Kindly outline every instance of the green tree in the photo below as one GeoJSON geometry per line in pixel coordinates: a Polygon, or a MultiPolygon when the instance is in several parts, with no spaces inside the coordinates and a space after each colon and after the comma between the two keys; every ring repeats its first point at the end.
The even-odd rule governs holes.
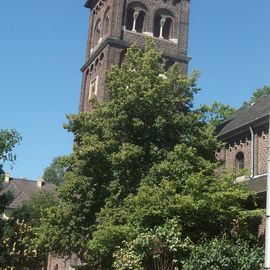
{"type": "MultiPolygon", "coordinates": [[[[3,167],[4,163],[9,162],[11,162],[12,165],[16,159],[16,156],[13,151],[16,144],[20,143],[21,139],[21,137],[18,133],[18,132],[13,129],[9,130],[5,129],[6,130],[2,129],[0,131],[0,192],[2,188],[2,182],[4,178],[4,174],[3,167]]],[[[3,193],[5,194],[0,195],[0,215],[2,214],[7,204],[9,203],[12,198],[12,194],[10,193],[3,193]]],[[[1,262],[1,256],[4,252],[5,253],[2,239],[4,231],[3,229],[4,225],[4,221],[0,218],[0,264],[1,262]]]]}
{"type": "Polygon", "coordinates": [[[2,167],[3,163],[8,162],[13,162],[16,160],[16,156],[13,152],[13,150],[16,144],[17,144],[21,141],[21,137],[16,130],[13,129],[9,130],[2,130],[4,129],[0,130],[0,166],[2,170],[2,167]]]}
{"type": "Polygon", "coordinates": [[[205,111],[205,121],[206,121],[210,124],[212,124],[215,128],[219,125],[225,120],[229,118],[235,110],[234,108],[229,105],[221,103],[221,102],[216,101],[211,105],[206,105],[202,106],[201,110],[205,111]]]}
{"type": "Polygon", "coordinates": [[[259,270],[263,269],[264,253],[263,248],[256,245],[251,247],[248,242],[244,241],[238,241],[234,242],[223,238],[220,239],[214,239],[211,241],[197,246],[193,248],[190,258],[186,261],[184,266],[184,270],[206,270],[210,269],[219,270],[219,269],[226,270],[237,270],[241,269],[250,270],[259,270]]]}
{"type": "MultiPolygon", "coordinates": [[[[17,131],[13,129],[8,130],[6,129],[1,129],[0,132],[0,192],[2,188],[2,182],[4,178],[4,174],[3,167],[4,163],[9,162],[10,161],[12,165],[16,159],[16,156],[13,151],[16,144],[20,143],[21,139],[21,137],[17,131]]],[[[5,208],[5,207],[9,202],[11,200],[12,194],[8,193],[7,193],[0,195],[0,215],[2,214],[5,208]]],[[[1,225],[0,227],[0,238],[1,236],[1,225]]]]}
{"type": "Polygon", "coordinates": [[[267,95],[270,94],[270,86],[264,86],[262,87],[257,89],[253,92],[252,96],[249,101],[243,103],[245,104],[243,105],[248,104],[249,104],[253,102],[256,102],[259,98],[267,95]]]}
{"type": "Polygon", "coordinates": [[[20,207],[13,212],[9,220],[3,222],[3,232],[1,242],[3,249],[0,256],[0,267],[13,267],[22,269],[24,267],[31,269],[41,269],[47,264],[47,251],[41,248],[36,249],[33,243],[34,234],[33,230],[35,227],[40,225],[40,219],[43,211],[50,207],[57,204],[58,200],[55,191],[40,191],[32,196],[30,200],[26,202],[20,207]]]}
{"type": "MultiPolygon", "coordinates": [[[[107,86],[109,90],[110,100],[103,103],[93,100],[94,111],[70,116],[66,128],[75,134],[74,150],[69,159],[69,168],[64,177],[64,183],[60,188],[60,204],[45,211],[40,225],[35,231],[36,237],[35,241],[37,246],[45,247],[49,250],[65,253],[75,252],[93,268],[111,269],[114,260],[112,256],[125,247],[127,243],[137,243],[139,237],[153,239],[148,243],[156,243],[155,239],[165,240],[160,234],[169,232],[170,224],[178,224],[179,237],[175,253],[170,253],[170,248],[166,248],[166,243],[157,244],[157,251],[162,246],[167,251],[170,265],[176,261],[180,268],[181,263],[175,255],[182,254],[188,238],[194,243],[206,236],[210,239],[222,233],[234,233],[253,240],[253,236],[249,229],[250,220],[257,220],[261,213],[254,210],[254,194],[246,190],[241,186],[233,184],[229,176],[215,176],[216,165],[214,155],[215,150],[219,144],[214,134],[214,127],[208,123],[205,109],[193,110],[193,96],[198,91],[195,84],[197,75],[193,74],[189,77],[181,74],[175,64],[166,74],[159,65],[161,55],[153,49],[152,44],[148,44],[143,52],[135,46],[128,50],[125,60],[121,67],[113,67],[107,75],[107,86]]],[[[142,267],[154,258],[142,252],[142,267]]]]}
{"type": "Polygon", "coordinates": [[[63,177],[68,167],[67,161],[67,157],[63,156],[59,157],[57,157],[53,159],[52,163],[47,167],[46,167],[44,171],[43,178],[45,182],[52,183],[58,185],[62,184],[63,180],[63,177]]]}

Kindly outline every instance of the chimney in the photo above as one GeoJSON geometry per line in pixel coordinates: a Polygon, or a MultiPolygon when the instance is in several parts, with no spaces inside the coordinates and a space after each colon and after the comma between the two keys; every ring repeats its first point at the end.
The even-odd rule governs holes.
{"type": "Polygon", "coordinates": [[[39,188],[43,186],[45,183],[42,177],[39,177],[37,181],[37,185],[39,188]]]}
{"type": "Polygon", "coordinates": [[[7,183],[10,181],[10,173],[9,172],[5,173],[5,175],[4,182],[7,183]]]}

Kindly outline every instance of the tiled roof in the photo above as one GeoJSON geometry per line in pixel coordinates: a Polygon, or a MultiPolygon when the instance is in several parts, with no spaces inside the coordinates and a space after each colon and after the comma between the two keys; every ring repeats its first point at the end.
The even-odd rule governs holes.
{"type": "Polygon", "coordinates": [[[252,190],[258,193],[266,192],[267,188],[267,175],[264,175],[256,177],[256,175],[253,179],[247,180],[247,187],[252,190]]]}
{"type": "Polygon", "coordinates": [[[24,202],[30,199],[33,194],[41,190],[48,190],[52,189],[52,184],[48,183],[43,183],[43,184],[40,188],[37,184],[37,181],[28,180],[26,179],[22,179],[10,178],[9,182],[3,182],[3,186],[1,190],[0,191],[0,195],[1,195],[7,192],[12,192],[13,198],[12,202],[7,206],[7,209],[14,209],[21,206],[24,202]]]}
{"type": "Polygon", "coordinates": [[[267,95],[262,97],[258,99],[255,103],[247,104],[242,107],[233,113],[229,119],[228,119],[219,126],[217,130],[217,133],[219,137],[242,127],[244,127],[268,116],[270,111],[270,94],[267,95]]]}

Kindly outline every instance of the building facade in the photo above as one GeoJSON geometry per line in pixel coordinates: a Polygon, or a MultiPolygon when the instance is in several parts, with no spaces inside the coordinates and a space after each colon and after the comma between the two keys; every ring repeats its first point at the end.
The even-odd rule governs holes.
{"type": "MultiPolygon", "coordinates": [[[[240,176],[235,181],[244,181],[251,190],[255,191],[258,195],[258,202],[260,207],[265,208],[266,204],[267,176],[268,147],[269,143],[269,114],[270,94],[262,97],[253,103],[244,105],[243,107],[233,113],[231,117],[224,122],[218,129],[218,138],[225,143],[225,146],[216,153],[216,158],[222,161],[221,170],[234,171],[239,172],[240,176]]],[[[259,236],[263,236],[265,231],[265,218],[259,228],[259,236]]]]}
{"type": "Polygon", "coordinates": [[[39,178],[37,181],[25,179],[20,179],[11,177],[9,173],[6,173],[4,179],[2,188],[0,190],[0,196],[6,194],[6,193],[10,193],[12,194],[12,198],[11,202],[7,205],[6,204],[5,210],[1,218],[6,219],[8,219],[12,212],[16,209],[20,207],[29,200],[31,199],[34,194],[39,192],[42,191],[53,191],[53,187],[51,183],[45,183],[43,179],[39,178]]]}
{"type": "MultiPolygon", "coordinates": [[[[187,55],[188,43],[189,16],[190,4],[190,0],[86,0],[85,7],[90,9],[89,27],[85,62],[81,69],[83,74],[82,79],[80,102],[80,112],[91,111],[91,105],[90,100],[94,94],[98,100],[105,100],[109,98],[105,85],[105,79],[107,70],[113,65],[120,65],[123,61],[127,48],[132,44],[136,44],[143,49],[149,36],[154,39],[155,48],[162,53],[162,64],[165,71],[176,62],[181,70],[185,75],[188,71],[188,63],[190,59],[187,55]]],[[[63,256],[51,253],[48,260],[47,270],[65,270],[78,269],[83,265],[75,255],[70,256],[63,256]]]]}
{"type": "Polygon", "coordinates": [[[100,100],[106,100],[108,96],[105,85],[105,78],[107,70],[113,65],[120,65],[123,61],[126,50],[132,44],[136,44],[142,48],[145,46],[146,40],[150,37],[154,39],[155,47],[157,50],[162,52],[163,62],[162,64],[165,70],[175,63],[179,64],[180,69],[183,73],[187,73],[189,57],[187,57],[189,18],[189,11],[190,5],[189,0],[88,0],[84,6],[91,10],[85,63],[81,69],[83,76],[81,89],[80,106],[80,111],[91,111],[91,106],[89,101],[94,94],[100,100]]]}

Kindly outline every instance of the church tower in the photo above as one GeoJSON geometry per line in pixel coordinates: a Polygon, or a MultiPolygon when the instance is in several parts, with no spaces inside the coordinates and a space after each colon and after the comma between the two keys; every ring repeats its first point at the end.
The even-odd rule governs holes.
{"type": "Polygon", "coordinates": [[[164,70],[168,68],[175,63],[178,63],[181,71],[187,73],[189,57],[187,57],[189,18],[189,10],[190,4],[189,0],[87,0],[85,7],[91,9],[86,57],[85,63],[81,69],[83,76],[80,101],[80,111],[87,111],[91,110],[89,101],[94,94],[100,100],[106,100],[108,97],[105,87],[105,79],[106,71],[113,65],[121,65],[126,51],[129,46],[134,43],[143,48],[148,37],[153,37],[156,49],[162,52],[164,70]]]}

